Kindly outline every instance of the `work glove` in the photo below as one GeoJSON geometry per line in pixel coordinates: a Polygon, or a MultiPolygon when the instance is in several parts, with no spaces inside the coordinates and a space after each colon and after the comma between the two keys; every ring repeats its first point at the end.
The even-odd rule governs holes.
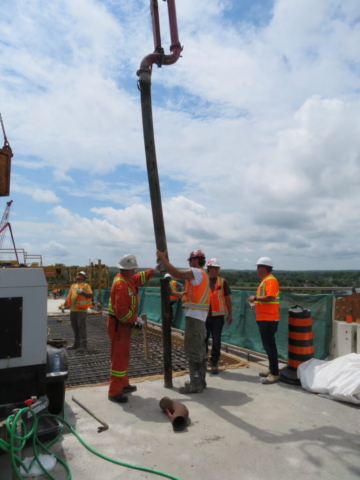
{"type": "Polygon", "coordinates": [[[78,294],[82,294],[83,293],[83,289],[82,288],[78,288],[77,291],[78,294]]]}
{"type": "Polygon", "coordinates": [[[143,321],[141,317],[137,317],[137,319],[136,323],[141,324],[139,325],[144,326],[145,322],[143,321]]]}

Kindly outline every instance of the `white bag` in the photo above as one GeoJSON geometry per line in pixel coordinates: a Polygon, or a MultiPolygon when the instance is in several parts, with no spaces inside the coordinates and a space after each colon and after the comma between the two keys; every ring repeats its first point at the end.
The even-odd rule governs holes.
{"type": "Polygon", "coordinates": [[[353,353],[335,359],[328,362],[316,359],[311,359],[299,365],[297,371],[297,375],[304,389],[314,393],[328,394],[331,399],[344,401],[351,403],[360,404],[360,355],[353,353]]]}

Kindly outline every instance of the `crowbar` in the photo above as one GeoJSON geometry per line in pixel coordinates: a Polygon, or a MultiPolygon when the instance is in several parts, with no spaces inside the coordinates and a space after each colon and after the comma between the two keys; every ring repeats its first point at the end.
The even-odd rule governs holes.
{"type": "Polygon", "coordinates": [[[98,427],[98,433],[100,433],[108,429],[109,429],[109,425],[98,417],[86,407],[72,396],[72,400],[82,408],[95,419],[100,423],[103,425],[100,427],[98,427]]]}

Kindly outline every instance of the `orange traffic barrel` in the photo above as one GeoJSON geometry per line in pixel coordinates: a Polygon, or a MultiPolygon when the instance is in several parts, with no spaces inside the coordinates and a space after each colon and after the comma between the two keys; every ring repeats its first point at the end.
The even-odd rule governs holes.
{"type": "Polygon", "coordinates": [[[297,377],[297,369],[300,364],[314,357],[314,352],[312,326],[311,311],[297,305],[288,309],[288,365],[280,371],[280,376],[283,381],[295,384],[300,384],[300,381],[297,377]]]}

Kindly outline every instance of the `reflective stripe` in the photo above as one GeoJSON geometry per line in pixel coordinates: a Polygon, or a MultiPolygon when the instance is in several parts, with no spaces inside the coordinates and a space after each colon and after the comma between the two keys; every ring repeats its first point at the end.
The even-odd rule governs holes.
{"type": "MultiPolygon", "coordinates": [[[[173,281],[170,281],[170,286],[171,292],[178,292],[177,291],[177,283],[174,279],[173,281]]],[[[170,294],[170,301],[175,301],[179,299],[175,296],[171,295],[171,293],[170,294]]]]}
{"type": "MultiPolygon", "coordinates": [[[[258,292],[256,296],[265,296],[265,285],[267,280],[270,279],[274,279],[276,278],[272,275],[270,275],[263,279],[258,288],[258,292]]],[[[280,302],[280,298],[279,289],[275,298],[277,299],[273,302],[264,302],[256,300],[256,302],[254,303],[270,305],[273,304],[279,304],[280,302]]]]}
{"type": "MultiPolygon", "coordinates": [[[[110,315],[114,315],[114,313],[111,302],[111,296],[109,296],[108,310],[110,315]]],[[[120,280],[120,278],[119,277],[115,277],[113,281],[113,286],[115,282],[120,280]]]]}
{"type": "MultiPolygon", "coordinates": [[[[84,310],[91,307],[92,306],[92,302],[91,298],[87,298],[83,295],[82,294],[78,294],[75,307],[77,309],[84,309],[84,310]]],[[[77,288],[76,286],[77,289],[79,285],[80,284],[76,283],[71,286],[69,293],[70,302],[71,304],[72,295],[76,284],[77,288]]],[[[84,283],[83,288],[90,285],[86,283],[84,283]]]]}
{"type": "Polygon", "coordinates": [[[223,287],[224,279],[221,277],[216,277],[215,285],[214,288],[214,292],[210,290],[211,316],[222,316],[226,314],[227,310],[225,300],[223,293],[223,287]]]}
{"type": "MultiPolygon", "coordinates": [[[[134,314],[136,306],[137,296],[135,295],[129,296],[131,299],[131,303],[129,312],[128,312],[124,317],[116,319],[121,322],[125,322],[134,314]]],[[[126,283],[128,290],[128,294],[133,293],[132,289],[131,288],[123,277],[116,277],[118,278],[114,278],[113,284],[113,286],[116,281],[122,281],[126,283]]],[[[111,296],[110,294],[108,308],[109,314],[115,316],[115,315],[111,302],[111,296]]],[[[145,282],[146,280],[146,274],[145,276],[145,282]]]]}
{"type": "Polygon", "coordinates": [[[122,377],[126,376],[127,371],[121,372],[115,371],[110,369],[110,374],[116,377],[122,377]]]}
{"type": "Polygon", "coordinates": [[[146,277],[146,273],[147,272],[143,271],[141,273],[140,271],[140,276],[141,284],[143,284],[147,282],[146,277]]]}
{"type": "Polygon", "coordinates": [[[209,293],[209,280],[207,274],[201,269],[199,269],[203,277],[202,281],[199,285],[193,286],[189,280],[186,280],[185,288],[186,294],[186,300],[183,304],[183,308],[188,308],[193,309],[204,310],[208,311],[210,302],[209,293]]]}

